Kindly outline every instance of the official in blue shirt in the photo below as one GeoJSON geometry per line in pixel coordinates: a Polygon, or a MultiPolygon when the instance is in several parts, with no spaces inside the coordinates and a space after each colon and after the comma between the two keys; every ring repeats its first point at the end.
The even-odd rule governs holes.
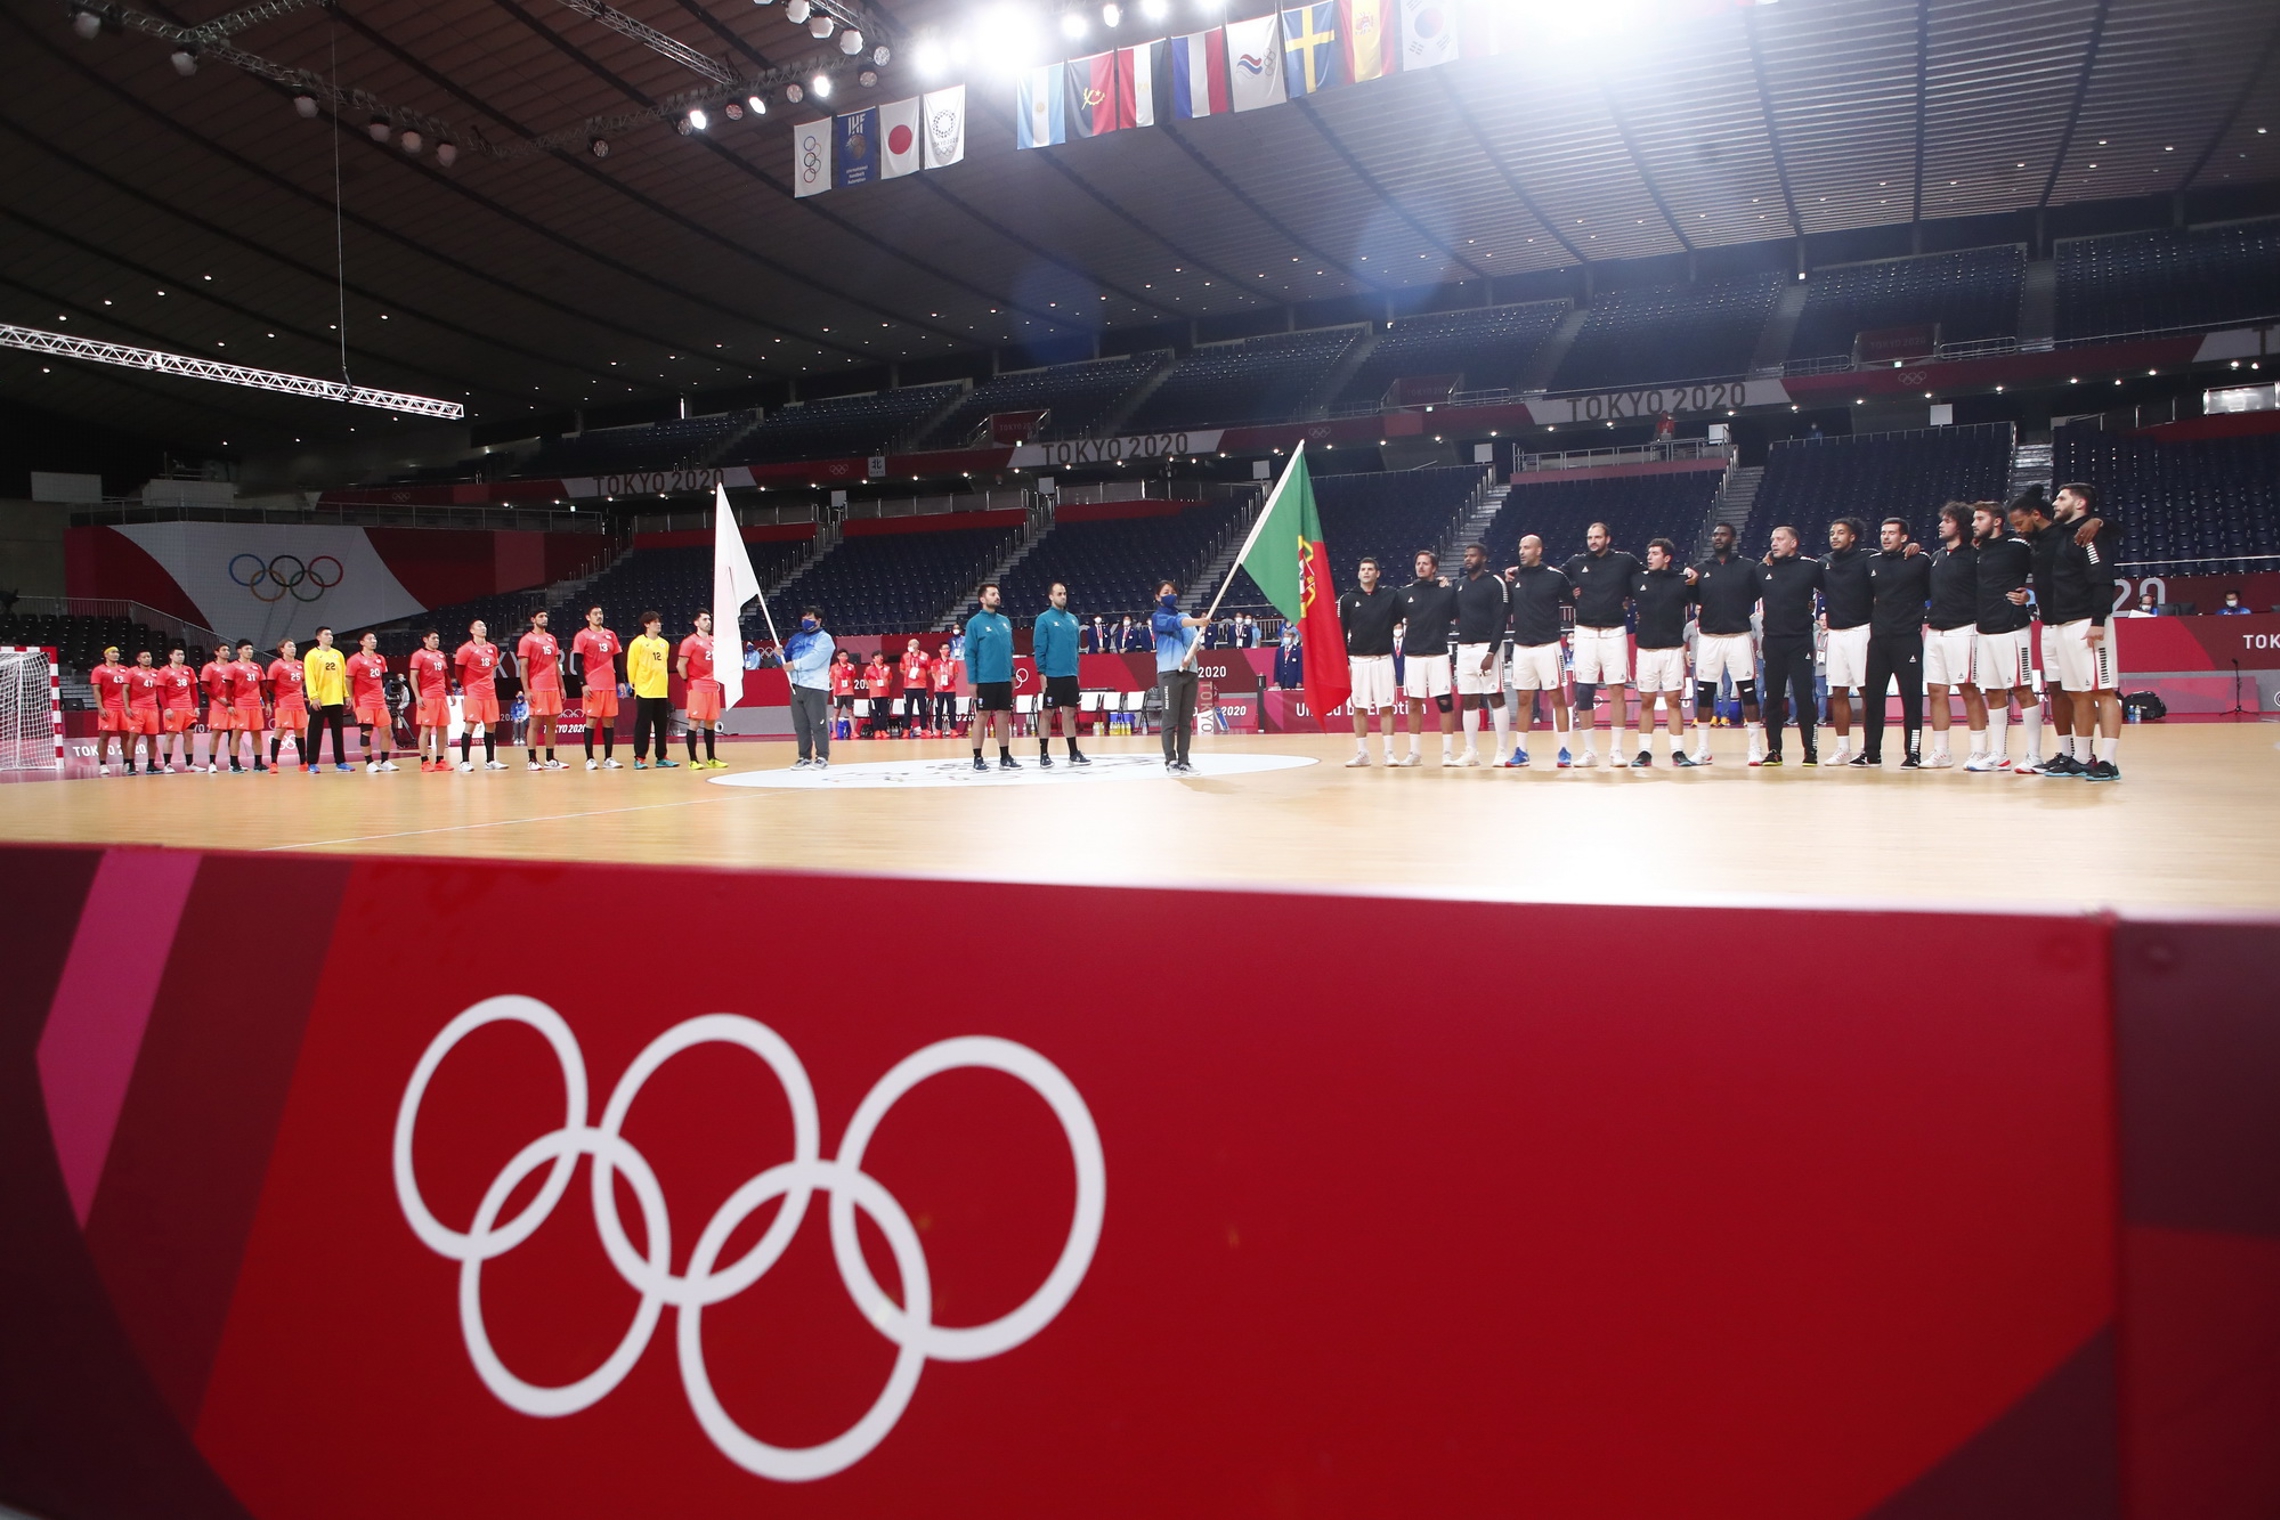
{"type": "Polygon", "coordinates": [[[828,710],[831,665],[835,650],[835,640],[824,630],[822,609],[810,606],[804,609],[797,629],[783,643],[783,661],[790,685],[791,716],[799,754],[792,768],[827,768],[829,763],[830,729],[828,710]]]}
{"type": "Polygon", "coordinates": [[[994,727],[997,733],[1000,770],[1019,769],[1010,752],[1011,716],[1013,701],[1013,632],[1010,620],[1000,611],[1001,591],[996,582],[985,583],[980,590],[980,609],[967,622],[964,632],[964,655],[968,676],[975,689],[975,720],[973,728],[973,770],[987,772],[983,754],[985,735],[994,727]]]}
{"type": "Polygon", "coordinates": [[[1178,609],[1178,587],[1172,580],[1159,582],[1157,606],[1150,619],[1163,707],[1162,746],[1167,769],[1175,773],[1189,773],[1189,746],[1193,730],[1198,684],[1197,672],[1186,661],[1207,619],[1182,615],[1178,609]]]}
{"type": "Polygon", "coordinates": [[[1054,582],[1050,590],[1051,607],[1037,618],[1033,626],[1033,658],[1044,685],[1037,726],[1041,767],[1051,767],[1050,742],[1053,710],[1060,709],[1070,765],[1087,766],[1090,760],[1079,751],[1077,743],[1078,711],[1080,704],[1079,657],[1083,634],[1077,619],[1067,610],[1068,592],[1064,583],[1054,582]]]}

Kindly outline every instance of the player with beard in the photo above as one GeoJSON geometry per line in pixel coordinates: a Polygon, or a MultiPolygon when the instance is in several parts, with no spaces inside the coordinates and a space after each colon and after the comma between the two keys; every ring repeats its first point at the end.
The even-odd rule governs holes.
{"type": "MultiPolygon", "coordinates": [[[[2030,648],[2039,649],[2045,679],[2041,701],[2028,725],[2028,752],[2023,764],[2013,767],[2015,774],[2032,776],[2045,773],[2043,746],[2044,707],[2053,733],[2059,736],[2062,756],[2071,750],[2072,713],[2070,697],[2056,678],[2056,625],[2041,602],[2047,598],[2057,556],[2068,535],[2056,523],[2052,507],[2043,498],[2040,486],[2032,486],[2008,504],[2007,515],[2012,533],[2029,544],[2032,555],[2032,580],[2036,599],[2028,604],[2030,614],[2039,626],[2039,639],[2030,640],[2030,648]]],[[[2028,699],[2021,697],[2022,717],[2028,699]]]]}
{"type": "Polygon", "coordinates": [[[1408,754],[1399,764],[1410,768],[1421,764],[1424,703],[1429,699],[1439,711],[1443,767],[1454,764],[1455,716],[1448,645],[1456,612],[1456,592],[1439,577],[1437,553],[1421,549],[1414,558],[1415,580],[1400,593],[1405,630],[1403,636],[1404,692],[1411,724],[1408,754]]]}
{"type": "Polygon", "coordinates": [[[2032,545],[2006,528],[2004,511],[1991,502],[1976,505],[1973,516],[1977,579],[1975,677],[1987,706],[1987,748],[1963,768],[1977,772],[2010,770],[2007,735],[2009,705],[2015,694],[2029,732],[2030,753],[2038,751],[2040,710],[2032,688],[2032,662],[2026,587],[2033,565],[2032,545]]]}
{"type": "Polygon", "coordinates": [[[1712,764],[1711,723],[1723,678],[1733,680],[1748,731],[1748,765],[1760,766],[1764,752],[1764,733],[1756,682],[1756,652],[1752,621],[1759,598],[1758,566],[1742,561],[1735,552],[1736,532],[1732,525],[1721,523],[1712,532],[1712,553],[1693,567],[1698,633],[1695,661],[1697,747],[1693,757],[1697,764],[1712,764]]]}
{"type": "Polygon", "coordinates": [[[1477,739],[1484,705],[1492,716],[1495,742],[1494,765],[1506,764],[1511,719],[1504,697],[1503,651],[1511,616],[1510,588],[1501,577],[1489,572],[1486,546],[1477,543],[1464,550],[1463,577],[1455,588],[1457,641],[1455,673],[1459,699],[1463,704],[1464,747],[1460,762],[1465,767],[1478,767],[1477,739]]]}
{"type": "Polygon", "coordinates": [[[1932,752],[1926,763],[1932,768],[1950,768],[1954,763],[1951,750],[1952,692],[1962,695],[1971,742],[1967,762],[1982,755],[1988,712],[1976,682],[1977,550],[1972,527],[1974,508],[1952,500],[1941,508],[1938,528],[1941,547],[1929,556],[1929,631],[1924,650],[1924,678],[1929,691],[1932,752]]]}
{"type": "MultiPolygon", "coordinates": [[[[1651,768],[1656,696],[1661,694],[1666,710],[1674,766],[1691,769],[1695,763],[1685,750],[1683,729],[1686,675],[1686,621],[1694,599],[1691,571],[1676,565],[1676,545],[1665,537],[1649,542],[1645,568],[1633,578],[1631,595],[1636,617],[1637,650],[1635,682],[1639,703],[1640,749],[1631,764],[1634,769],[1651,768]]],[[[1620,763],[1619,752],[1610,761],[1620,763]]]]}
{"type": "Polygon", "coordinates": [[[1804,558],[1799,554],[1800,539],[1796,528],[1784,524],[1771,531],[1771,552],[1757,570],[1763,613],[1764,693],[1768,743],[1764,766],[1783,765],[1783,735],[1792,702],[1796,709],[1805,766],[1817,766],[1817,706],[1814,689],[1815,599],[1823,584],[1824,570],[1821,560],[1804,558]]]}
{"type": "Polygon", "coordinates": [[[1829,553],[1822,558],[1824,619],[1827,637],[1825,670],[1831,722],[1837,736],[1837,748],[1830,760],[1831,765],[1847,765],[1854,757],[1851,743],[1852,697],[1865,684],[1872,601],[1868,551],[1862,546],[1866,526],[1858,517],[1841,517],[1830,524],[1828,531],[1829,553]]]}
{"type": "Polygon", "coordinates": [[[1386,766],[1396,766],[1394,731],[1404,720],[1393,669],[1394,630],[1402,615],[1401,593],[1382,583],[1380,563],[1373,557],[1363,557],[1357,568],[1358,589],[1343,593],[1336,606],[1348,658],[1356,755],[1346,763],[1350,769],[1369,765],[1366,739],[1371,715],[1377,716],[1386,766]]]}
{"type": "Polygon", "coordinates": [[[2112,610],[2116,530],[2098,515],[2094,488],[2072,483],[2060,489],[2055,501],[2058,528],[2064,537],[2041,599],[2055,663],[2046,665],[2046,688],[2057,682],[2069,696],[2074,733],[2072,753],[2063,752],[2046,773],[2076,775],[2095,782],[2121,779],[2116,761],[2122,713],[2116,682],[2117,665],[2109,616],[2112,610]]]}
{"type": "Polygon", "coordinates": [[[1624,611],[1634,580],[1644,567],[1635,555],[1613,550],[1611,533],[1604,521],[1591,524],[1586,534],[1587,553],[1571,557],[1561,569],[1574,588],[1576,612],[1572,646],[1577,724],[1585,733],[1578,763],[1587,768],[1598,764],[1592,736],[1596,728],[1595,691],[1601,685],[1609,686],[1610,765],[1622,765],[1628,718],[1626,687],[1629,683],[1629,638],[1624,611]]]}
{"type": "Polygon", "coordinates": [[[1863,720],[1865,751],[1850,763],[1869,768],[1881,765],[1888,690],[1896,683],[1901,701],[1904,733],[1903,769],[1919,769],[1923,695],[1924,617],[1931,587],[1931,563],[1912,544],[1907,524],[1900,518],[1885,518],[1880,525],[1879,552],[1868,559],[1872,604],[1866,660],[1863,720]]]}
{"type": "Polygon", "coordinates": [[[1536,693],[1543,692],[1552,706],[1558,768],[1569,768],[1572,762],[1569,746],[1573,717],[1565,689],[1566,668],[1562,608],[1574,605],[1573,588],[1562,571],[1543,563],[1543,541],[1532,533],[1519,539],[1520,564],[1505,572],[1512,589],[1514,643],[1513,683],[1516,700],[1521,704],[1518,732],[1508,766],[1524,767],[1530,762],[1524,742],[1534,723],[1536,693]]]}
{"type": "MultiPolygon", "coordinates": [[[[2116,535],[2094,507],[2095,490],[2069,485],[2049,505],[2043,502],[2039,489],[2033,488],[2011,504],[2012,528],[2033,547],[2035,599],[2031,607],[2040,625],[2037,644],[2044,676],[2043,694],[2058,757],[2045,765],[2039,750],[2029,754],[2027,766],[2014,768],[2014,774],[2082,776],[2093,755],[2077,745],[2076,733],[2087,731],[2076,721],[2072,691],[2057,678],[2063,653],[2060,629],[2066,623],[2087,618],[2062,616],[2050,606],[2053,583],[2063,575],[2077,588],[2085,571],[2079,557],[2062,572],[2059,558],[2070,550],[2089,550],[2105,534],[2098,556],[2101,567],[2112,558],[2116,535]]],[[[2081,613],[2079,605],[2066,610],[2081,613]]]]}

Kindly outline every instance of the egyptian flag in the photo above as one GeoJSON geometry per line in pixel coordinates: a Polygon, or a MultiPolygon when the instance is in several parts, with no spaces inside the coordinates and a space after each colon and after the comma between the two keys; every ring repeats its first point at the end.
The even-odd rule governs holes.
{"type": "Polygon", "coordinates": [[[1125,129],[1155,125],[1170,115],[1170,70],[1168,64],[1169,43],[1160,40],[1117,51],[1118,126],[1125,129]]]}
{"type": "Polygon", "coordinates": [[[1175,37],[1168,44],[1171,79],[1171,111],[1174,118],[1189,119],[1229,112],[1230,103],[1223,29],[1214,28],[1204,32],[1175,37]]]}
{"type": "Polygon", "coordinates": [[[918,172],[922,166],[923,144],[921,138],[921,102],[916,97],[882,104],[878,109],[880,136],[880,178],[892,178],[918,172]]]}
{"type": "Polygon", "coordinates": [[[1238,560],[1268,599],[1285,618],[1298,624],[1301,632],[1303,687],[1308,704],[1317,716],[1335,711],[1351,698],[1351,684],[1342,631],[1330,579],[1326,547],[1301,440],[1254,526],[1238,560]]]}
{"type": "Polygon", "coordinates": [[[1064,93],[1064,67],[1056,64],[1023,70],[1019,76],[1016,107],[1017,148],[1026,150],[1065,142],[1064,93]]]}
{"type": "Polygon", "coordinates": [[[1064,110],[1067,138],[1074,139],[1098,136],[1118,129],[1117,90],[1117,60],[1114,52],[1105,52],[1068,60],[1066,64],[1066,100],[1064,110]]]}
{"type": "Polygon", "coordinates": [[[1347,67],[1347,80],[1358,83],[1386,77],[1396,69],[1393,44],[1394,22],[1391,0],[1339,0],[1347,67]]]}

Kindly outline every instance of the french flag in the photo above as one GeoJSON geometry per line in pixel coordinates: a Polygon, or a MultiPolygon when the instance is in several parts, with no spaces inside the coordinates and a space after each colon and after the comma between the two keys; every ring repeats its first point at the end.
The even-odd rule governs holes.
{"type": "Polygon", "coordinates": [[[1226,113],[1231,109],[1223,28],[1216,28],[1171,39],[1169,47],[1172,85],[1171,100],[1174,117],[1187,119],[1226,113]]]}

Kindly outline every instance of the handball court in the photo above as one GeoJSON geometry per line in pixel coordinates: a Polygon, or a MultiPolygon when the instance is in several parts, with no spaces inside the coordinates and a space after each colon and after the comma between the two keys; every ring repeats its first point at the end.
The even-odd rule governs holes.
{"type": "Polygon", "coordinates": [[[1057,884],[1232,887],[1505,901],[1625,904],[1905,905],[1926,908],[2269,912],[2280,906],[2280,725],[2248,721],[2126,728],[2118,784],[1943,771],[1803,769],[1749,770],[1740,731],[1720,731],[1713,768],[1676,772],[1662,745],[1653,771],[1553,770],[1542,747],[1526,772],[1439,768],[1433,735],[1418,770],[1348,769],[1350,736],[1199,737],[1194,752],[1205,773],[1178,779],[1133,762],[1159,754],[1155,737],[1093,740],[1087,753],[1125,765],[1038,775],[1034,740],[1017,741],[1020,778],[958,774],[970,752],[960,740],[839,743],[828,785],[787,788],[734,784],[790,765],[790,744],[752,740],[723,746],[726,771],[585,771],[575,746],[566,772],[528,773],[519,749],[506,773],[120,777],[0,788],[0,841],[164,845],[195,849],[690,865],[1057,884]],[[953,762],[931,784],[852,786],[867,765],[953,762]],[[1315,762],[1213,776],[1211,765],[1270,756],[1315,762]]]}

